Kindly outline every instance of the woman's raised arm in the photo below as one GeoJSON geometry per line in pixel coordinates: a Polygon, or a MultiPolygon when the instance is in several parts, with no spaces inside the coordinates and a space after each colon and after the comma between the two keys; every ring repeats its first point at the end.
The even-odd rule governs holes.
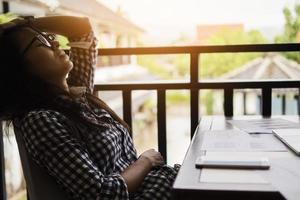
{"type": "Polygon", "coordinates": [[[71,55],[71,60],[73,63],[73,68],[69,74],[67,80],[68,85],[77,87],[79,86],[83,86],[87,88],[87,92],[93,93],[94,83],[94,73],[97,61],[97,51],[96,47],[98,41],[94,35],[89,19],[85,17],[61,16],[52,16],[48,17],[35,18],[31,24],[42,31],[53,33],[65,36],[69,39],[70,43],[69,43],[71,55]]]}
{"type": "Polygon", "coordinates": [[[65,36],[69,38],[79,37],[90,32],[92,28],[89,19],[86,17],[65,16],[50,16],[48,17],[41,17],[33,19],[32,24],[36,27],[43,31],[58,34],[65,36]]]}

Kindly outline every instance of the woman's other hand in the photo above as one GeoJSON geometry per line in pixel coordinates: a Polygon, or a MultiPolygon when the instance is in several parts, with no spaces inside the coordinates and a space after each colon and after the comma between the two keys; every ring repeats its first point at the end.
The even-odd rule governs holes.
{"type": "Polygon", "coordinates": [[[152,167],[164,165],[164,161],[163,158],[160,153],[153,149],[149,149],[141,154],[138,159],[122,172],[121,175],[124,179],[128,187],[128,191],[131,192],[135,192],[139,187],[142,183],[142,182],[149,172],[151,171],[152,167]]]}
{"type": "Polygon", "coordinates": [[[152,167],[156,166],[160,166],[164,164],[165,163],[163,158],[161,154],[157,151],[153,149],[150,149],[144,152],[140,155],[139,159],[146,159],[150,162],[152,167]]]}

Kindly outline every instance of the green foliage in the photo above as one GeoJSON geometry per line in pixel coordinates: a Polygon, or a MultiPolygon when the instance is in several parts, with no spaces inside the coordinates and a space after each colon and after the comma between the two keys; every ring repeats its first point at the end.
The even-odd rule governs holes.
{"type": "MultiPolygon", "coordinates": [[[[295,5],[294,12],[294,13],[287,7],[286,6],[283,10],[283,12],[285,19],[285,23],[284,30],[282,34],[275,37],[274,40],[275,43],[295,43],[300,41],[297,41],[297,36],[299,32],[300,26],[300,5],[295,5]]],[[[298,62],[300,62],[300,56],[298,52],[285,52],[287,53],[283,53],[288,59],[292,59],[298,62]]]]}
{"type": "Polygon", "coordinates": [[[255,58],[261,55],[261,53],[221,53],[223,54],[217,53],[212,53],[210,54],[206,54],[202,56],[201,57],[200,62],[200,66],[202,66],[201,71],[200,69],[201,77],[204,78],[213,78],[218,77],[224,74],[241,66],[255,58]]]}
{"type": "Polygon", "coordinates": [[[180,90],[181,91],[175,91],[171,90],[166,93],[166,98],[168,102],[168,105],[180,104],[184,104],[188,102],[190,98],[190,95],[188,91],[184,91],[180,90]]]}
{"type": "Polygon", "coordinates": [[[143,67],[144,67],[149,70],[149,72],[157,76],[162,79],[170,79],[171,77],[171,76],[170,72],[163,67],[164,66],[162,62],[161,63],[159,59],[157,59],[157,56],[151,55],[147,55],[143,56],[137,56],[137,64],[143,67]]]}
{"type": "Polygon", "coordinates": [[[68,49],[71,48],[67,45],[69,42],[69,41],[66,37],[61,35],[57,35],[56,38],[56,39],[59,43],[60,44],[60,48],[64,49],[68,49]]]}
{"type": "MultiPolygon", "coordinates": [[[[200,62],[200,72],[201,78],[213,78],[218,77],[240,66],[257,57],[263,55],[260,53],[213,53],[201,55],[200,62]]],[[[189,77],[189,66],[190,60],[188,55],[184,54],[180,54],[175,56],[165,56],[166,59],[162,61],[158,56],[138,56],[138,64],[147,68],[150,72],[159,77],[165,79],[185,78],[189,77]],[[172,67],[171,71],[164,67],[163,67],[166,62],[172,67]]],[[[208,41],[208,45],[220,45],[243,44],[266,43],[266,40],[259,31],[255,30],[248,31],[248,32],[224,29],[211,37],[208,41]]],[[[170,105],[185,103],[189,102],[189,93],[177,91],[171,91],[166,94],[170,105]]],[[[201,102],[206,104],[206,114],[213,114],[213,97],[212,92],[207,92],[203,94],[201,102]]],[[[178,40],[182,43],[187,39],[182,37],[178,40]]]]}
{"type": "Polygon", "coordinates": [[[208,39],[207,44],[210,45],[221,45],[240,44],[248,44],[261,43],[265,43],[266,41],[266,39],[262,36],[260,32],[256,30],[251,30],[247,32],[240,30],[222,29],[222,30],[213,35],[208,39]]]}
{"type": "MultiPolygon", "coordinates": [[[[234,69],[241,66],[251,60],[263,54],[259,53],[212,53],[210,54],[205,54],[201,55],[200,62],[201,69],[200,74],[202,78],[212,78],[217,77],[234,69]]],[[[190,59],[188,55],[184,54],[180,54],[173,57],[166,55],[166,62],[162,62],[157,56],[138,56],[138,64],[145,67],[152,73],[163,79],[172,79],[177,78],[181,79],[189,76],[189,67],[190,59]],[[166,65],[171,66],[171,71],[166,65]]],[[[248,32],[225,29],[210,37],[207,45],[220,45],[241,44],[266,43],[266,40],[259,31],[255,30],[248,31],[248,32]]],[[[183,43],[183,40],[189,40],[182,37],[176,41],[183,43]]]]}
{"type": "Polygon", "coordinates": [[[211,90],[202,90],[200,94],[200,103],[204,103],[205,105],[205,113],[208,115],[212,115],[213,113],[213,105],[214,101],[213,96],[213,91],[211,90]]]}
{"type": "Polygon", "coordinates": [[[0,24],[8,22],[16,18],[17,16],[14,14],[10,13],[6,13],[4,14],[0,14],[0,24]]]}
{"type": "MultiPolygon", "coordinates": [[[[201,55],[200,62],[200,72],[201,78],[213,78],[217,77],[234,69],[241,66],[251,60],[257,57],[263,55],[260,53],[212,53],[201,55]]],[[[237,30],[223,29],[208,39],[207,45],[221,45],[244,44],[249,44],[266,43],[266,40],[259,31],[253,30],[246,32],[241,30],[237,30]]],[[[176,58],[172,60],[172,64],[174,67],[174,69],[180,77],[187,77],[189,74],[189,56],[180,54],[176,56],[176,58]]]]}
{"type": "MultiPolygon", "coordinates": [[[[215,78],[220,76],[243,65],[252,60],[262,55],[262,53],[212,53],[208,54],[205,54],[200,57],[200,78],[215,78]]],[[[252,30],[247,32],[234,30],[224,29],[211,37],[208,41],[208,45],[221,45],[244,44],[249,44],[266,43],[266,40],[258,30],[252,30]]],[[[213,95],[212,91],[208,91],[203,93],[201,101],[205,104],[206,114],[213,114],[213,95]]]]}
{"type": "Polygon", "coordinates": [[[172,64],[173,64],[175,68],[174,71],[176,71],[178,76],[181,77],[187,77],[189,74],[189,67],[190,59],[188,55],[180,54],[181,55],[177,55],[175,59],[172,60],[172,64]]]}
{"type": "MultiPolygon", "coordinates": [[[[251,60],[257,57],[263,55],[260,53],[212,53],[208,54],[201,55],[200,62],[201,69],[200,74],[202,78],[213,78],[217,77],[234,69],[241,66],[251,60]]],[[[248,32],[225,29],[210,37],[208,41],[208,45],[221,45],[244,44],[266,43],[266,40],[259,31],[255,30],[248,31],[248,32]]]]}

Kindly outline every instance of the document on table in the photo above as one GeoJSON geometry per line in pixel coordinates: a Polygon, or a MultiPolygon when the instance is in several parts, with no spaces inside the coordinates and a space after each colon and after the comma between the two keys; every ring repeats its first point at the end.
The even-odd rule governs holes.
{"type": "Polygon", "coordinates": [[[200,181],[200,182],[205,183],[243,183],[268,184],[269,182],[267,181],[259,174],[254,170],[234,169],[205,169],[205,168],[201,170],[200,181]]]}
{"type": "Polygon", "coordinates": [[[205,183],[230,183],[259,184],[268,184],[269,182],[264,179],[261,175],[254,170],[234,169],[235,170],[229,169],[205,169],[205,168],[201,170],[200,181],[200,182],[205,183]]]}
{"type": "MultiPolygon", "coordinates": [[[[211,169],[203,168],[201,171],[200,178],[199,182],[206,183],[231,183],[252,184],[269,184],[269,183],[257,170],[237,169],[211,169]]],[[[271,157],[275,156],[275,158],[278,154],[279,153],[271,152],[207,152],[206,155],[209,156],[216,156],[225,157],[230,155],[231,157],[236,155],[238,157],[244,156],[250,158],[256,158],[264,156],[271,157]]],[[[280,151],[279,154],[281,154],[280,151]]]]}
{"type": "Polygon", "coordinates": [[[205,131],[202,145],[201,150],[214,151],[237,151],[235,152],[242,151],[246,152],[249,151],[288,151],[284,144],[279,141],[272,135],[250,135],[244,132],[236,130],[227,130],[225,131],[205,131]]]}
{"type": "Polygon", "coordinates": [[[267,133],[272,134],[272,130],[275,129],[283,129],[300,128],[300,124],[283,119],[277,118],[273,118],[275,119],[265,119],[245,120],[228,120],[229,123],[243,131],[247,132],[248,133],[267,133]]]}

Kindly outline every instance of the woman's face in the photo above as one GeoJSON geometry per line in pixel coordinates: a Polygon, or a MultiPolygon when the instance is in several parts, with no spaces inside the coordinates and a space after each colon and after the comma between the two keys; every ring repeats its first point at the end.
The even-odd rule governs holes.
{"type": "Polygon", "coordinates": [[[63,50],[59,49],[59,45],[57,41],[53,41],[47,40],[51,44],[51,48],[47,46],[36,37],[40,33],[30,28],[22,28],[17,34],[17,42],[20,46],[20,54],[24,53],[22,56],[28,68],[29,72],[48,82],[55,83],[60,82],[65,80],[67,75],[71,71],[73,64],[63,50]],[[27,50],[24,52],[25,48],[27,50]]]}

